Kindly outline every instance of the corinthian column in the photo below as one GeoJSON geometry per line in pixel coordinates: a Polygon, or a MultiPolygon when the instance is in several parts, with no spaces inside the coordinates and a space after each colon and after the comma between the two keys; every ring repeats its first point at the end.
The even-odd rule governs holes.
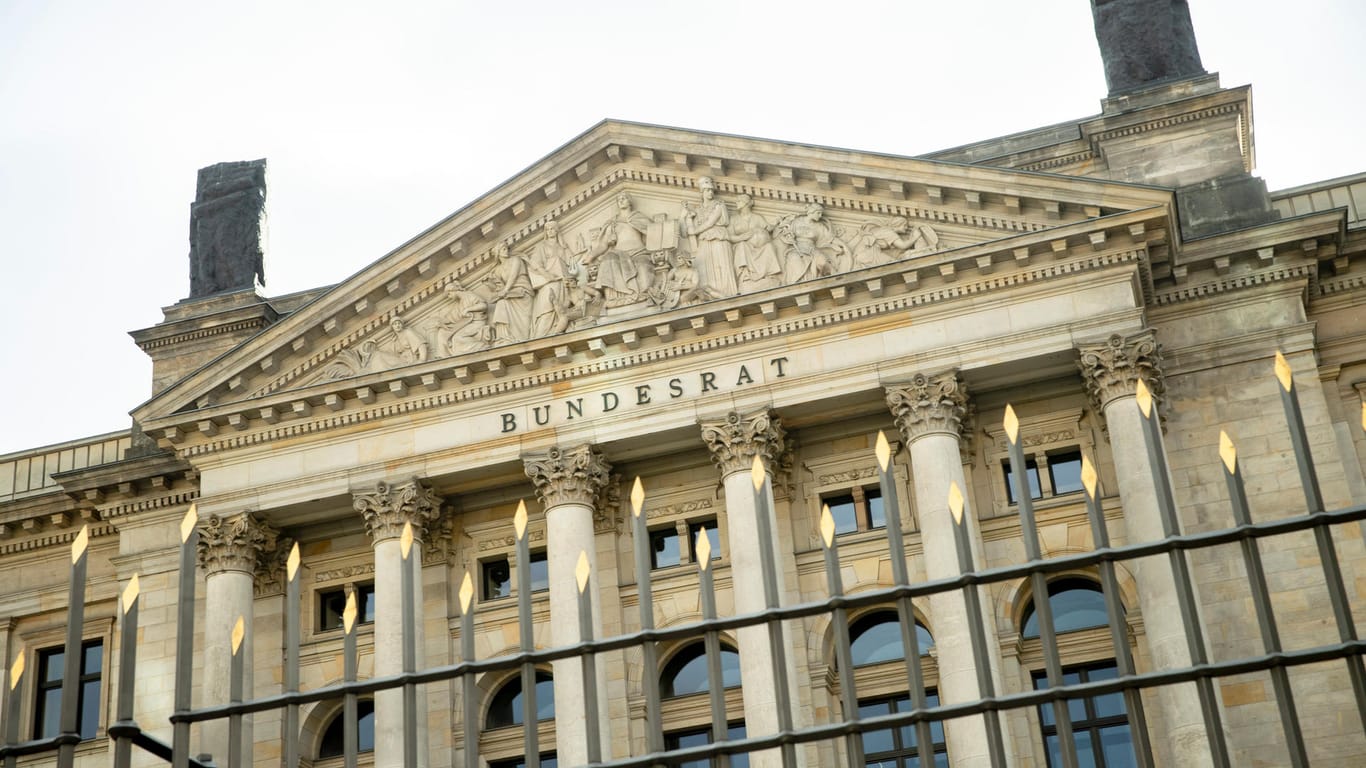
{"type": "MultiPolygon", "coordinates": [[[[363,516],[366,531],[373,543],[375,566],[374,674],[378,677],[402,673],[403,662],[402,580],[404,563],[400,540],[405,523],[411,523],[415,540],[408,561],[414,587],[415,616],[413,641],[416,651],[416,669],[425,669],[422,567],[422,543],[428,539],[429,527],[440,518],[442,502],[428,487],[415,478],[400,484],[378,483],[372,492],[353,492],[353,508],[363,516]]],[[[403,737],[403,689],[392,689],[375,694],[375,764],[377,768],[402,767],[404,758],[403,737]]],[[[420,694],[417,699],[418,766],[427,765],[426,697],[420,694]]]]}
{"type": "MultiPolygon", "coordinates": [[[[1112,335],[1103,343],[1079,348],[1079,364],[1094,408],[1104,416],[1108,430],[1129,544],[1165,538],[1157,501],[1156,468],[1150,460],[1143,436],[1142,416],[1134,394],[1141,378],[1155,397],[1164,392],[1159,348],[1152,330],[1128,336],[1112,335]]],[[[1186,667],[1191,661],[1174,580],[1167,558],[1151,557],[1126,563],[1134,572],[1150,657],[1155,670],[1186,667]]],[[[1158,694],[1161,705],[1158,716],[1165,719],[1165,726],[1153,724],[1164,737],[1153,741],[1158,750],[1169,749],[1169,764],[1196,766],[1211,764],[1203,716],[1195,686],[1187,684],[1160,688],[1158,694]]],[[[1165,452],[1159,433],[1157,451],[1165,452]]]]}
{"type": "MultiPolygon", "coordinates": [[[[786,434],[776,413],[767,408],[749,413],[730,412],[723,420],[701,422],[702,437],[720,474],[724,489],[734,605],[738,615],[766,609],[764,559],[773,567],[777,583],[779,604],[786,591],[776,542],[778,527],[773,513],[772,482],[765,484],[766,503],[761,511],[756,505],[752,474],[754,458],[759,457],[771,482],[774,466],[785,450],[786,434]]],[[[748,736],[768,735],[779,731],[778,697],[767,625],[756,625],[740,628],[737,632],[744,697],[745,724],[748,736]]],[[[789,712],[790,722],[798,725],[796,702],[798,691],[789,630],[783,625],[789,712]]],[[[750,765],[760,768],[780,765],[781,754],[775,749],[753,754],[750,765]]],[[[804,764],[804,751],[797,749],[798,764],[804,764]]]]}
{"type": "MultiPolygon", "coordinates": [[[[525,469],[545,509],[552,645],[557,646],[571,645],[581,640],[578,603],[578,590],[575,570],[581,553],[586,551],[591,571],[586,591],[591,597],[593,637],[602,639],[601,603],[594,531],[594,510],[600,493],[610,481],[610,465],[598,449],[588,443],[566,448],[555,446],[544,452],[524,456],[525,469]]],[[[588,722],[584,712],[585,690],[581,661],[576,657],[553,662],[557,757],[560,765],[577,766],[588,763],[588,722]]],[[[606,663],[597,663],[596,698],[598,705],[598,730],[602,759],[610,759],[612,741],[607,714],[606,663]]]]}
{"type": "MultiPolygon", "coordinates": [[[[242,648],[244,676],[243,694],[249,698],[253,690],[253,609],[255,575],[258,565],[266,562],[277,546],[278,532],[274,527],[245,512],[229,516],[209,515],[201,520],[198,547],[199,566],[205,573],[204,683],[202,696],[204,705],[226,704],[229,700],[231,659],[230,635],[239,616],[243,619],[245,631],[242,648]]],[[[201,731],[204,751],[212,753],[220,765],[227,760],[229,743],[227,719],[204,722],[201,731]]],[[[246,717],[243,722],[240,752],[246,762],[252,762],[252,717],[246,717]]]]}
{"type": "MultiPolygon", "coordinates": [[[[955,526],[947,501],[952,483],[967,492],[960,449],[968,406],[967,390],[954,371],[932,376],[917,373],[908,383],[886,387],[886,398],[894,420],[909,448],[927,577],[931,580],[954,577],[960,574],[955,537],[955,526]]],[[[983,696],[974,656],[967,607],[960,591],[930,595],[933,632],[938,655],[940,701],[947,704],[976,700],[983,696]]],[[[948,752],[955,766],[989,766],[985,719],[981,715],[952,720],[945,724],[948,752]]],[[[983,594],[982,623],[994,692],[1002,693],[1001,656],[990,599],[983,594]]],[[[976,566],[982,568],[985,562],[977,515],[969,513],[964,522],[976,566]]],[[[1002,734],[1006,744],[1012,744],[1007,734],[1002,734]]]]}

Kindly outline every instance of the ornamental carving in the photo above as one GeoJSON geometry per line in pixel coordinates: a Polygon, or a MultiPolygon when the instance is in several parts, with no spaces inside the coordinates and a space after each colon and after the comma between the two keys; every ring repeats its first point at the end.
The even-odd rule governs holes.
{"type": "Polygon", "coordinates": [[[600,491],[594,505],[593,519],[595,532],[602,533],[613,531],[620,532],[623,516],[623,509],[621,489],[622,480],[620,475],[613,473],[608,481],[600,491]]]}
{"type": "Polygon", "coordinates": [[[1104,406],[1118,398],[1135,395],[1138,380],[1142,378],[1156,401],[1160,402],[1165,389],[1160,349],[1152,329],[1127,336],[1113,334],[1103,343],[1079,348],[1079,367],[1083,375],[1091,401],[1097,413],[1103,413],[1104,406]]]}
{"type": "Polygon", "coordinates": [[[254,595],[258,597],[283,594],[285,590],[287,561],[295,540],[286,536],[280,536],[271,552],[260,557],[254,575],[254,595]]]}
{"type": "Polygon", "coordinates": [[[790,469],[791,457],[787,449],[786,433],[775,411],[766,408],[746,415],[732,410],[723,420],[702,422],[700,426],[703,440],[710,452],[711,458],[723,478],[735,472],[750,472],[756,455],[761,457],[768,472],[774,473],[781,469],[790,469]]]}
{"type": "Polygon", "coordinates": [[[964,435],[964,427],[969,425],[971,415],[966,387],[954,371],[932,376],[917,374],[907,383],[886,387],[886,400],[897,426],[908,443],[928,434],[948,434],[961,439],[964,435]]]}
{"type": "Polygon", "coordinates": [[[259,566],[268,566],[271,556],[276,552],[279,542],[278,529],[266,522],[259,520],[249,511],[230,516],[208,515],[200,520],[197,550],[199,566],[208,574],[235,571],[255,574],[259,566]]]}
{"type": "Polygon", "coordinates": [[[377,483],[374,490],[369,492],[353,492],[353,508],[363,516],[367,534],[376,542],[400,537],[405,523],[412,523],[415,539],[427,542],[429,532],[440,520],[443,501],[418,479],[414,478],[401,484],[377,483]]]}
{"type": "Polygon", "coordinates": [[[531,480],[542,503],[546,509],[563,504],[581,504],[595,509],[601,492],[611,481],[611,467],[601,452],[591,444],[586,443],[568,448],[551,447],[546,452],[524,455],[525,472],[531,480]]]}

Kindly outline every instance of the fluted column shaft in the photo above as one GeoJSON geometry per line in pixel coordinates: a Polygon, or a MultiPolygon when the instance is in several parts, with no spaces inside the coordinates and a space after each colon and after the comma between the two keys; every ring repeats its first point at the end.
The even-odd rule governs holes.
{"type": "MultiPolygon", "coordinates": [[[[1157,500],[1157,468],[1151,463],[1143,434],[1142,416],[1134,394],[1140,377],[1152,392],[1159,396],[1164,390],[1159,349],[1152,331],[1124,337],[1114,334],[1106,343],[1080,348],[1080,363],[1094,407],[1105,416],[1116,471],[1128,543],[1140,543],[1165,538],[1157,500]]],[[[1171,567],[1166,557],[1150,557],[1125,563],[1134,574],[1150,658],[1155,670],[1187,667],[1191,661],[1171,567]]],[[[1162,738],[1152,739],[1159,753],[1169,749],[1168,764],[1186,766],[1211,765],[1202,710],[1194,684],[1160,687],[1158,694],[1162,738]]],[[[1165,456],[1165,449],[1159,432],[1157,451],[1165,456]]]]}
{"type": "MultiPolygon", "coordinates": [[[[778,529],[772,492],[772,470],[785,449],[785,433],[776,414],[767,409],[747,414],[732,412],[723,420],[702,422],[702,436],[722,477],[726,504],[726,521],[734,605],[737,615],[765,610],[763,551],[766,547],[775,573],[780,605],[786,590],[777,539],[778,529]],[[763,511],[756,506],[752,472],[755,455],[762,459],[769,482],[765,484],[766,505],[763,511]]],[[[749,736],[767,735],[779,731],[778,702],[768,625],[756,625],[737,629],[746,731],[749,736]]],[[[800,726],[796,676],[790,629],[783,623],[783,640],[792,724],[800,726]]],[[[750,764],[756,768],[776,768],[781,765],[781,753],[776,749],[752,754],[750,764]]],[[[798,764],[805,765],[804,751],[797,749],[798,764]]]]}
{"type": "MultiPolygon", "coordinates": [[[[374,676],[401,674],[403,665],[402,585],[404,562],[401,550],[401,537],[405,522],[412,524],[414,540],[407,565],[412,571],[415,610],[414,635],[416,670],[425,669],[422,564],[423,545],[429,534],[429,529],[440,517],[442,502],[420,480],[414,479],[398,484],[378,483],[372,491],[354,492],[353,507],[363,516],[367,533],[373,541],[375,571],[374,676]]],[[[380,768],[402,768],[404,757],[403,689],[390,689],[375,694],[375,767],[380,768]]],[[[419,692],[416,705],[418,756],[418,767],[428,765],[426,697],[419,692]]]]}
{"type": "MultiPolygon", "coordinates": [[[[932,580],[959,576],[955,523],[948,507],[949,488],[955,483],[965,495],[969,488],[963,471],[961,432],[968,405],[966,389],[953,372],[935,376],[916,375],[909,383],[887,387],[887,402],[909,449],[927,578],[932,580]]],[[[940,702],[946,704],[972,701],[982,697],[972,645],[967,607],[960,590],[931,595],[929,601],[938,660],[940,702]]],[[[990,766],[984,717],[973,716],[944,723],[948,752],[954,766],[990,766]]],[[[981,592],[982,622],[991,674],[996,694],[1002,692],[1001,652],[989,595],[981,592]]],[[[969,509],[964,521],[976,568],[984,568],[984,553],[975,510],[969,509]]],[[[1012,744],[1008,734],[1002,734],[1006,744],[1012,744]]],[[[1008,730],[1006,719],[1002,718],[1002,730],[1008,730]]]]}
{"type": "MultiPolygon", "coordinates": [[[[586,590],[591,597],[591,625],[595,639],[602,639],[601,597],[593,515],[600,495],[611,479],[609,463],[593,445],[585,444],[567,448],[554,447],[544,452],[524,456],[524,465],[545,508],[552,646],[573,645],[581,640],[576,570],[581,553],[587,553],[590,574],[586,590]]],[[[584,707],[586,687],[581,660],[577,657],[553,661],[557,762],[564,766],[580,766],[588,763],[588,723],[584,707]]],[[[606,682],[607,658],[600,656],[596,665],[596,681],[599,743],[603,760],[611,757],[611,735],[606,682]]]]}
{"type": "MultiPolygon", "coordinates": [[[[278,532],[248,512],[229,516],[209,515],[201,520],[198,547],[199,566],[205,573],[204,676],[201,705],[225,704],[230,700],[231,634],[238,617],[243,618],[245,633],[239,653],[243,654],[243,697],[250,697],[253,691],[254,615],[255,570],[276,548],[278,532]]],[[[202,724],[200,751],[211,753],[219,764],[226,764],[229,744],[228,720],[220,719],[202,724]]],[[[243,719],[240,753],[249,764],[253,753],[252,717],[243,719]]]]}

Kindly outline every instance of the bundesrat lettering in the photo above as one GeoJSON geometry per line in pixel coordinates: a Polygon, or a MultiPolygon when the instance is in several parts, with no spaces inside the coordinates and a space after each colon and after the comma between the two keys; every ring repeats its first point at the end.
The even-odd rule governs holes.
{"type": "MultiPolygon", "coordinates": [[[[654,384],[642,384],[620,391],[607,391],[592,395],[566,399],[559,402],[531,407],[532,425],[519,425],[516,413],[500,413],[502,433],[514,432],[522,426],[547,426],[555,410],[559,410],[566,422],[585,417],[585,400],[600,398],[600,402],[592,404],[601,415],[613,412],[624,406],[642,406],[679,399],[687,394],[690,387],[685,387],[685,377],[673,377],[662,389],[654,384]]],[[[692,394],[700,394],[754,384],[756,380],[747,365],[741,365],[732,380],[728,371],[725,376],[715,371],[701,371],[693,381],[699,389],[692,394]]],[[[776,357],[766,361],[774,378],[784,378],[787,374],[788,357],[776,357]]]]}

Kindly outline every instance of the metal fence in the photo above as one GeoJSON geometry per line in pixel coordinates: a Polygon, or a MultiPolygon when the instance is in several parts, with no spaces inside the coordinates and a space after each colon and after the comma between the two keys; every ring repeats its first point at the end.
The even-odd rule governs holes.
{"type": "MultiPolygon", "coordinates": [[[[606,768],[645,768],[701,760],[728,767],[730,756],[777,749],[785,766],[793,765],[800,744],[839,740],[848,765],[864,766],[863,734],[895,728],[914,728],[920,766],[935,765],[930,723],[971,716],[985,718],[990,764],[1007,764],[999,717],[1011,709],[1046,707],[1053,720],[1064,766],[1079,765],[1067,702],[1119,692],[1125,700],[1136,764],[1153,765],[1152,740],[1140,691],[1193,682],[1200,701],[1212,764],[1231,765],[1214,684],[1221,677],[1263,671],[1270,675],[1290,765],[1308,765],[1305,743],[1289,680],[1290,667],[1336,660],[1346,666],[1359,716],[1366,727],[1366,644],[1359,640],[1333,540],[1333,527],[1366,519],[1366,505],[1331,511],[1324,508],[1290,369],[1278,353],[1276,368],[1288,431],[1305,497],[1304,514],[1252,523],[1234,445],[1221,433],[1220,454],[1235,526],[1191,535],[1181,531],[1152,401],[1141,382],[1138,399],[1165,539],[1112,547],[1090,460],[1084,459],[1083,480],[1093,551],[1045,559],[1041,555],[1018,424],[1009,408],[1004,418],[1026,563],[980,570],[973,561],[961,490],[952,486],[947,504],[954,517],[960,576],[911,584],[899,524],[886,527],[894,586],[845,596],[833,520],[825,509],[821,523],[829,598],[780,607],[772,549],[765,546],[762,561],[765,610],[745,615],[717,617],[706,532],[698,537],[696,565],[703,619],[667,629],[654,628],[644,493],[638,480],[631,495],[641,631],[610,638],[592,638],[588,559],[581,558],[578,573],[581,643],[549,650],[534,651],[525,505],[514,518],[521,653],[490,659],[474,658],[474,587],[468,571],[460,588],[462,660],[455,664],[416,670],[413,569],[402,568],[403,673],[357,681],[355,595],[350,595],[344,617],[344,683],[299,692],[299,557],[296,545],[287,564],[284,683],[281,694],[243,701],[242,623],[233,628],[230,704],[191,707],[195,575],[196,521],[193,507],[183,522],[172,745],[153,738],[137,723],[134,707],[138,583],[135,575],[122,594],[116,717],[108,729],[117,768],[128,766],[134,746],[180,767],[214,765],[209,756],[191,757],[190,724],[227,718],[231,736],[239,735],[244,715],[281,709],[284,765],[299,765],[299,706],[343,699],[344,763],[350,768],[358,761],[357,697],[384,690],[403,690],[405,765],[418,763],[417,687],[455,680],[463,687],[463,765],[480,766],[476,677],[485,673],[521,670],[525,766],[539,766],[535,666],[562,659],[578,659],[586,681],[596,680],[595,666],[603,653],[639,648],[643,655],[647,753],[605,761],[594,684],[584,686],[589,764],[606,768]],[[1065,683],[1049,600],[1035,599],[1047,687],[1009,695],[994,689],[978,587],[1025,579],[1035,596],[1047,596],[1049,575],[1091,569],[1099,575],[1118,672],[1114,679],[1065,683]],[[1261,539],[1312,530],[1338,636],[1337,643],[1290,651],[1282,647],[1258,545],[1261,539]],[[1192,664],[1137,673],[1128,645],[1115,564],[1160,555],[1169,561],[1192,664]],[[1187,553],[1236,543],[1246,572],[1262,641],[1262,654],[1211,662],[1198,618],[1187,553]],[[933,706],[928,701],[911,599],[958,592],[965,603],[981,699],[933,706]],[[751,626],[767,626],[779,719],[777,731],[729,740],[721,681],[720,632],[751,626]],[[897,606],[903,646],[909,710],[860,718],[849,633],[849,611],[885,605],[897,606]],[[843,719],[794,728],[781,625],[812,616],[832,617],[843,719]],[[665,750],[656,646],[683,639],[703,639],[710,674],[711,744],[665,750]]],[[[84,529],[73,544],[60,735],[21,742],[17,716],[8,716],[0,756],[9,768],[21,757],[55,751],[60,768],[72,766],[79,737],[76,688],[82,636],[87,536],[84,529]]],[[[886,519],[899,520],[899,501],[886,440],[879,438],[877,457],[886,519]]],[[[754,485],[762,541],[770,541],[767,476],[756,457],[754,485]]],[[[23,652],[7,675],[8,713],[20,712],[23,652]]],[[[250,758],[238,753],[239,738],[230,738],[228,755],[214,756],[237,768],[250,758]]],[[[405,561],[413,543],[410,528],[401,541],[405,561]]]]}

